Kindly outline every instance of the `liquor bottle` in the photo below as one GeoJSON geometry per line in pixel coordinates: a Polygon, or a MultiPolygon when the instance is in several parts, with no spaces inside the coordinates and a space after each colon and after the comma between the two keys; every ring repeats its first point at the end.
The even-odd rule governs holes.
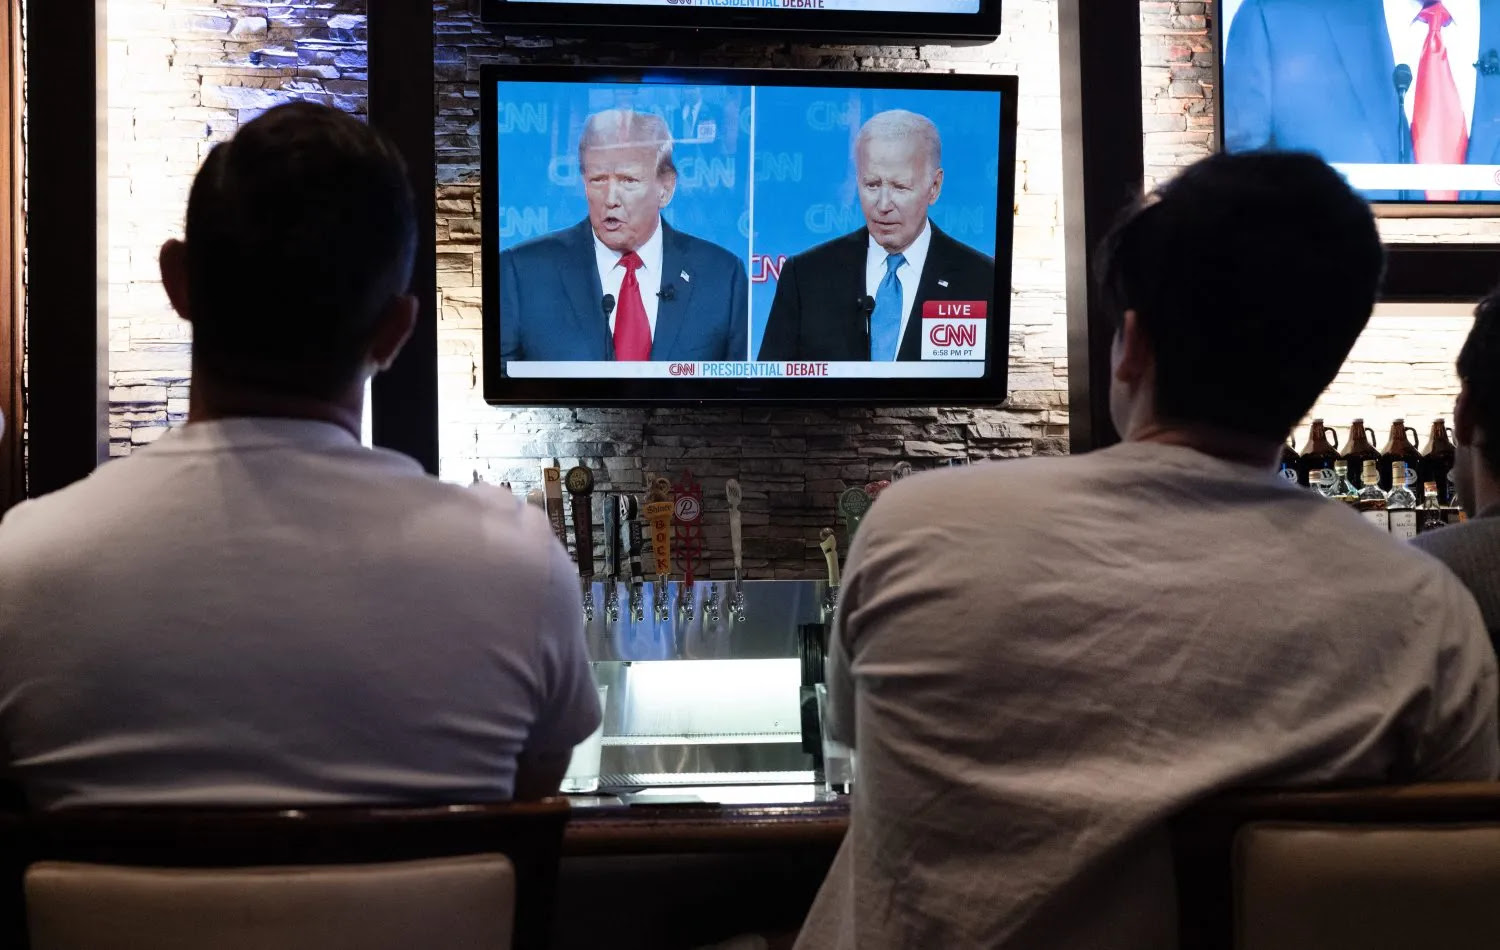
{"type": "Polygon", "coordinates": [[[1325,426],[1323,419],[1315,419],[1310,426],[1308,440],[1301,452],[1296,465],[1299,484],[1305,487],[1312,487],[1321,480],[1330,483],[1333,478],[1333,464],[1339,457],[1337,447],[1337,432],[1325,426]]]}
{"type": "Polygon", "coordinates": [[[1416,481],[1422,456],[1417,446],[1419,436],[1415,429],[1406,426],[1403,419],[1395,419],[1392,425],[1389,440],[1378,461],[1378,467],[1381,477],[1381,487],[1389,492],[1398,486],[1393,482],[1392,471],[1394,462],[1400,461],[1405,463],[1410,483],[1401,486],[1413,491],[1414,498],[1416,481]]]}
{"type": "Polygon", "coordinates": [[[1446,513],[1440,502],[1437,483],[1429,481],[1424,484],[1425,499],[1419,512],[1419,518],[1418,531],[1424,533],[1428,531],[1446,527],[1448,523],[1446,513]]]}
{"type": "Polygon", "coordinates": [[[1355,419],[1351,425],[1345,447],[1340,456],[1348,463],[1350,472],[1363,473],[1365,460],[1377,462],[1381,453],[1375,448],[1373,431],[1367,428],[1362,419],[1355,419]]]}
{"type": "Polygon", "coordinates": [[[1349,477],[1347,463],[1340,460],[1334,463],[1334,468],[1336,479],[1332,493],[1327,496],[1345,503],[1352,507],[1357,507],[1359,489],[1349,477]]]}
{"type": "Polygon", "coordinates": [[[1422,456],[1419,472],[1423,481],[1436,483],[1438,489],[1440,502],[1445,505],[1455,504],[1451,472],[1453,468],[1456,449],[1444,419],[1438,418],[1433,423],[1426,452],[1422,456]]]}
{"type": "Polygon", "coordinates": [[[1291,444],[1283,444],[1278,473],[1280,477],[1291,483],[1296,484],[1301,483],[1297,467],[1300,457],[1291,444]]]}
{"type": "Polygon", "coordinates": [[[1386,497],[1386,504],[1390,534],[1404,540],[1410,540],[1416,537],[1418,530],[1417,500],[1414,494],[1407,486],[1407,470],[1406,463],[1402,461],[1394,461],[1392,470],[1393,487],[1386,497]]]}
{"type": "Polygon", "coordinates": [[[1363,464],[1362,482],[1363,486],[1357,496],[1356,508],[1362,516],[1383,530],[1389,531],[1389,521],[1387,509],[1387,497],[1385,492],[1379,488],[1379,476],[1376,459],[1366,459],[1363,464]]]}

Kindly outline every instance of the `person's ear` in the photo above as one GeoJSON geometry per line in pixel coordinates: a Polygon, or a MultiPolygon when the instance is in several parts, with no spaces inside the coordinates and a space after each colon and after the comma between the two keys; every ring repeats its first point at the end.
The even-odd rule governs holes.
{"type": "Polygon", "coordinates": [[[1461,383],[1461,387],[1455,403],[1454,414],[1454,434],[1457,445],[1468,447],[1475,445],[1475,428],[1470,405],[1470,396],[1466,383],[1461,383]]]}
{"type": "Polygon", "coordinates": [[[1118,354],[1113,371],[1115,379],[1129,386],[1137,386],[1153,369],[1154,357],[1138,313],[1132,309],[1124,313],[1114,346],[1118,354]]]}
{"type": "Polygon", "coordinates": [[[163,284],[173,310],[182,318],[190,324],[193,320],[189,303],[188,287],[187,246],[180,240],[173,239],[167,241],[161,248],[159,256],[159,265],[163,284]]]}
{"type": "Polygon", "coordinates": [[[674,196],[677,183],[677,175],[674,173],[660,177],[659,209],[665,209],[674,196]]]}
{"type": "Polygon", "coordinates": [[[418,319],[419,301],[414,295],[401,295],[393,298],[379,319],[369,353],[369,359],[374,365],[376,372],[382,372],[390,368],[413,333],[418,319]]]}
{"type": "Polygon", "coordinates": [[[929,201],[929,205],[933,205],[938,201],[941,194],[944,181],[944,173],[943,169],[939,168],[936,173],[930,190],[929,201]]]}

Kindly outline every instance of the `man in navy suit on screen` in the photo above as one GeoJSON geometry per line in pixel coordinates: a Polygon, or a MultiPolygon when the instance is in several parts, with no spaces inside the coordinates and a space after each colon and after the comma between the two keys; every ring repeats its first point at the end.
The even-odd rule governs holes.
{"type": "MultiPolygon", "coordinates": [[[[1229,27],[1223,78],[1225,145],[1230,152],[1268,148],[1312,151],[1334,164],[1500,164],[1500,0],[1245,0],[1229,27]]],[[[1375,200],[1500,200],[1499,191],[1365,191],[1375,200]]]]}
{"type": "Polygon", "coordinates": [[[671,228],[660,215],[672,199],[677,182],[670,131],[662,117],[628,110],[607,110],[587,118],[579,145],[579,163],[587,194],[588,218],[572,227],[526,242],[499,254],[501,361],[742,361],[748,359],[748,280],[742,260],[722,247],[671,228]]]}

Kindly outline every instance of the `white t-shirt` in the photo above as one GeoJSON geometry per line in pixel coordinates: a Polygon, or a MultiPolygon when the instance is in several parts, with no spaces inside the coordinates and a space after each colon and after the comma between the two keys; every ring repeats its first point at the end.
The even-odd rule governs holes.
{"type": "Polygon", "coordinates": [[[1175,447],[1130,443],[1083,456],[972,466],[902,481],[880,496],[852,546],[828,666],[835,725],[858,746],[852,826],[797,945],[804,948],[1094,948],[1158,950],[1175,946],[1175,905],[1166,820],[1194,802],[1235,787],[1492,778],[1500,767],[1494,656],[1472,597],[1436,561],[1383,535],[1348,509],[1257,470],[1175,447]]]}
{"type": "Polygon", "coordinates": [[[468,490],[432,480],[407,456],[365,448],[338,426],[310,421],[247,418],[187,425],[72,487],[14,509],[0,525],[0,764],[37,806],[216,804],[263,805],[506,800],[512,793],[518,753],[564,754],[596,728],[600,711],[587,663],[576,572],[541,515],[500,489],[468,490]]]}

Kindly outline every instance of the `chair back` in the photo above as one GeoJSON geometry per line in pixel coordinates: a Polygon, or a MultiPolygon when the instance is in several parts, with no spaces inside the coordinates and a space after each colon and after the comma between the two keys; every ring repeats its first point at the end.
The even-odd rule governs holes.
{"type": "MultiPolygon", "coordinates": [[[[515,950],[544,950],[549,945],[563,832],[570,812],[566,800],[556,799],[536,803],[419,807],[325,807],[301,809],[95,809],[0,817],[0,868],[8,927],[0,935],[0,946],[26,946],[23,880],[39,914],[78,890],[85,877],[116,895],[147,893],[193,881],[193,892],[204,902],[235,887],[267,882],[279,872],[284,886],[263,890],[268,908],[277,900],[309,900],[304,895],[346,893],[361,885],[373,899],[383,901],[405,886],[431,895],[430,883],[443,880],[455,888],[451,897],[469,907],[513,885],[515,950]],[[173,873],[173,880],[148,871],[173,873]]],[[[405,945],[448,944],[435,934],[434,940],[405,945]]]]}
{"type": "Polygon", "coordinates": [[[1181,950],[1340,950],[1438,946],[1458,949],[1500,946],[1500,916],[1493,912],[1500,889],[1500,784],[1467,783],[1344,791],[1247,793],[1209,802],[1185,814],[1174,824],[1181,950]]]}

